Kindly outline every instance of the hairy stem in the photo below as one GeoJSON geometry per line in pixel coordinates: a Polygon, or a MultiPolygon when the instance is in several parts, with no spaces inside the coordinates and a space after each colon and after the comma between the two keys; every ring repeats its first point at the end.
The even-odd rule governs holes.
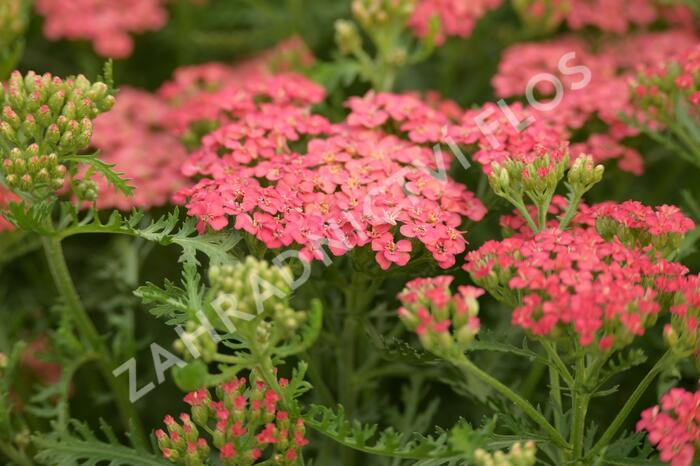
{"type": "Polygon", "coordinates": [[[557,430],[557,429],[550,424],[545,417],[526,400],[499,381],[478,367],[467,358],[463,357],[454,362],[458,367],[465,372],[473,375],[485,383],[493,388],[503,396],[508,399],[516,405],[539,426],[548,433],[552,441],[560,447],[567,450],[571,448],[570,446],[557,430]]]}
{"type": "Polygon", "coordinates": [[[141,427],[134,405],[130,402],[126,387],[112,374],[111,359],[108,349],[87,313],[80,299],[67,266],[60,240],[53,237],[43,237],[42,242],[51,274],[56,287],[81,334],[86,340],[91,349],[99,355],[98,366],[106,382],[112,391],[118,408],[120,418],[125,430],[129,430],[130,424],[134,425],[134,433],[137,437],[134,441],[145,442],[145,436],[141,427]]]}

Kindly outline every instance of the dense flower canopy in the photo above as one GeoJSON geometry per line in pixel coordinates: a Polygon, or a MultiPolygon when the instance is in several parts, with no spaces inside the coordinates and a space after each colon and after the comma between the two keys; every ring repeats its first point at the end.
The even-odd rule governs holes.
{"type": "Polygon", "coordinates": [[[382,95],[351,99],[348,103],[352,111],[345,123],[334,124],[310,111],[309,106],[324,97],[321,89],[297,75],[283,74],[239,88],[234,100],[223,100],[218,104],[227,109],[225,118],[231,120],[205,137],[201,148],[195,151],[184,167],[186,175],[206,177],[194,187],[182,192],[190,214],[199,217],[201,230],[208,226],[220,231],[235,217],[234,227],[255,236],[271,249],[298,244],[305,259],[323,258],[322,246],[326,243],[333,255],[342,255],[354,248],[370,244],[379,266],[385,269],[393,264],[405,265],[417,247],[426,248],[442,268],[453,266],[456,255],[464,251],[466,242],[460,229],[463,217],[478,221],[485,215],[485,208],[466,187],[449,179],[438,179],[432,175],[439,167],[432,149],[415,143],[440,139],[440,126],[447,118],[412,96],[382,95]],[[379,129],[391,118],[402,124],[401,129],[409,133],[410,142],[379,129]],[[422,129],[431,128],[428,135],[422,129]]]}
{"type": "Polygon", "coordinates": [[[239,97],[243,99],[250,97],[251,93],[261,98],[266,95],[267,90],[274,90],[276,86],[283,86],[275,91],[275,96],[267,96],[277,101],[285,95],[294,96],[294,86],[304,87],[309,94],[310,103],[316,103],[323,98],[323,90],[318,86],[311,87],[307,82],[302,83],[291,72],[297,69],[304,69],[312,65],[315,59],[307,47],[298,37],[293,36],[248,60],[234,65],[214,62],[177,68],[171,80],[163,84],[157,93],[173,107],[165,123],[178,134],[184,134],[194,122],[209,122],[226,121],[226,113],[239,97]],[[284,75],[278,79],[275,74],[284,75]]]}
{"type": "Polygon", "coordinates": [[[507,98],[526,94],[530,90],[534,102],[525,115],[541,122],[533,130],[539,132],[542,125],[558,133],[560,138],[569,139],[576,131],[598,120],[605,124],[606,130],[594,132],[586,141],[572,145],[573,154],[590,153],[598,161],[616,158],[621,169],[639,175],[643,170],[642,158],[636,150],[624,144],[624,139],[636,135],[637,131],[619,118],[621,114],[634,115],[639,112],[633,105],[633,96],[629,89],[629,83],[640,67],[658,63],[662,58],[676,55],[697,41],[697,37],[692,33],[680,30],[660,33],[644,33],[605,43],[596,51],[580,38],[571,36],[547,42],[520,43],[506,50],[492,83],[498,96],[507,98]],[[544,73],[558,80],[558,89],[550,78],[534,79],[544,73]],[[553,112],[549,106],[553,99],[561,99],[553,112]]]}

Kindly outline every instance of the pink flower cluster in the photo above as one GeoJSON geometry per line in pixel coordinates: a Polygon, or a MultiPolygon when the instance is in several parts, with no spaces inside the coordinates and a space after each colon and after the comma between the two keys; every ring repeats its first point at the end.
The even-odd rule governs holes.
{"type": "Polygon", "coordinates": [[[442,44],[447,36],[469,37],[478,20],[489,11],[500,7],[502,0],[419,0],[409,23],[419,37],[423,37],[429,34],[432,20],[436,17],[440,20],[440,31],[436,39],[438,44],[442,44]]]}
{"type": "Polygon", "coordinates": [[[184,134],[194,123],[227,121],[227,108],[222,106],[222,102],[234,105],[237,98],[246,98],[253,93],[263,98],[270,89],[275,94],[274,98],[278,100],[284,96],[308,98],[314,104],[323,98],[322,88],[308,86],[308,82],[301,82],[291,71],[305,69],[313,65],[315,60],[309,49],[300,38],[293,36],[249,60],[233,65],[218,63],[209,63],[178,68],[175,72],[172,80],[163,84],[157,93],[174,107],[168,119],[168,126],[178,134],[184,134]],[[306,96],[294,94],[297,84],[313,94],[306,96]],[[283,78],[277,79],[274,74],[283,74],[283,78]],[[274,87],[278,85],[283,85],[278,90],[274,87]]]}
{"type": "Polygon", "coordinates": [[[658,9],[652,0],[571,0],[567,20],[568,25],[573,29],[581,29],[587,26],[594,26],[604,31],[624,34],[632,25],[643,26],[648,25],[658,18],[658,9]]]}
{"type": "MultiPolygon", "coordinates": [[[[258,463],[285,465],[297,464],[302,449],[307,443],[303,418],[294,416],[279,407],[282,396],[258,379],[250,384],[242,377],[220,385],[217,389],[217,401],[213,401],[210,393],[205,387],[185,396],[184,401],[191,406],[191,414],[184,413],[180,415],[181,425],[171,416],[165,416],[167,432],[161,429],[156,430],[155,435],[164,457],[175,464],[190,465],[209,465],[209,443],[199,435],[198,427],[211,433],[213,446],[217,449],[221,464],[228,466],[251,466],[258,463]]],[[[279,379],[280,390],[286,390],[289,384],[287,379],[279,379]]]]}
{"type": "Polygon", "coordinates": [[[161,99],[147,92],[123,86],[117,97],[116,105],[111,111],[100,116],[95,121],[92,145],[100,151],[100,157],[104,162],[115,165],[115,170],[123,172],[131,185],[135,187],[133,196],[128,197],[112,188],[103,177],[98,177],[99,196],[96,205],[101,209],[115,208],[126,210],[136,207],[149,208],[166,204],[174,193],[189,183],[179,169],[187,157],[187,153],[178,139],[163,127],[163,123],[167,120],[170,108],[161,99]]]}
{"type": "Polygon", "coordinates": [[[649,63],[644,67],[640,76],[632,81],[633,94],[635,103],[645,114],[652,124],[666,126],[668,122],[674,122],[679,100],[685,103],[689,109],[692,117],[698,118],[698,107],[700,107],[700,45],[696,44],[674,57],[665,57],[654,63],[649,63]]]}
{"type": "Polygon", "coordinates": [[[645,231],[654,236],[672,234],[683,235],[696,227],[693,220],[684,215],[678,207],[671,205],[663,205],[656,207],[649,207],[637,201],[626,201],[622,203],[616,203],[611,201],[601,203],[582,209],[581,215],[588,215],[596,219],[610,219],[625,228],[645,231]]]}
{"type": "Polygon", "coordinates": [[[54,40],[64,38],[74,40],[80,39],[92,41],[96,52],[102,56],[114,58],[127,58],[132,52],[134,44],[130,34],[156,30],[164,26],[167,20],[167,12],[164,6],[166,0],[37,0],[35,10],[45,18],[44,31],[47,38],[54,40]]]}
{"type": "Polygon", "coordinates": [[[484,171],[490,175],[492,163],[503,163],[514,155],[535,153],[535,151],[544,152],[557,149],[561,144],[562,139],[559,131],[542,119],[538,119],[532,111],[519,103],[509,105],[506,112],[495,103],[487,103],[481,108],[469,110],[463,115],[461,125],[456,140],[465,144],[475,143],[478,149],[473,153],[472,158],[483,166],[484,171]]]}
{"type": "Polygon", "coordinates": [[[284,74],[254,83],[218,103],[229,122],[204,137],[202,147],[194,153],[184,167],[186,175],[206,177],[195,186],[181,193],[190,214],[199,217],[201,230],[209,226],[217,230],[227,227],[230,217],[235,219],[234,227],[252,234],[271,249],[298,245],[305,260],[324,258],[323,245],[327,243],[333,255],[342,255],[357,247],[370,246],[381,268],[388,269],[392,264],[405,265],[416,250],[425,249],[446,269],[455,263],[455,255],[465,251],[466,241],[459,229],[463,217],[479,221],[485,214],[485,208],[466,187],[449,179],[442,180],[431,176],[438,166],[431,148],[416,143],[441,139],[440,124],[448,119],[414,97],[384,94],[351,99],[348,103],[352,111],[346,122],[334,124],[310,111],[309,106],[323,98],[323,89],[299,76],[284,74]],[[409,132],[409,141],[381,130],[390,120],[401,123],[400,130],[409,132]]]}
{"type": "Polygon", "coordinates": [[[457,294],[453,295],[448,288],[455,277],[444,275],[432,278],[419,278],[408,282],[405,288],[398,296],[403,306],[399,310],[399,316],[409,329],[416,332],[424,346],[430,350],[449,351],[457,347],[461,354],[479,331],[480,323],[478,316],[478,305],[476,299],[484,293],[482,289],[469,286],[459,286],[457,294]]]}
{"type": "MultiPolygon", "coordinates": [[[[633,76],[637,66],[656,63],[661,59],[674,56],[684,47],[694,43],[697,39],[690,33],[682,31],[642,34],[607,44],[594,53],[581,39],[566,37],[549,42],[517,44],[506,51],[492,82],[498,96],[511,97],[525,94],[533,76],[543,73],[556,77],[562,85],[559,92],[561,100],[554,110],[529,107],[524,111],[525,116],[531,116],[539,122],[524,132],[544,133],[543,127],[558,133],[559,139],[570,139],[574,133],[596,118],[607,124],[605,132],[594,133],[585,141],[572,146],[572,154],[591,153],[597,162],[617,158],[621,169],[637,174],[643,171],[642,157],[633,149],[623,144],[625,138],[636,135],[637,131],[620,120],[620,114],[634,115],[635,111],[628,88],[628,81],[633,76]],[[565,59],[566,54],[574,52],[576,58],[565,59]],[[590,72],[590,83],[587,79],[583,66],[590,72]]],[[[532,81],[537,101],[544,104],[555,95],[555,88],[551,80],[532,81]]]]}
{"type": "Polygon", "coordinates": [[[698,458],[697,454],[700,450],[700,391],[692,392],[679,388],[673,388],[661,397],[660,405],[654,406],[642,412],[641,417],[636,426],[638,431],[647,431],[649,440],[660,452],[660,459],[671,464],[671,466],[692,466],[698,458]]]}
{"type": "MultiPolygon", "coordinates": [[[[655,207],[646,206],[637,201],[626,201],[622,203],[607,201],[590,206],[580,202],[577,212],[570,223],[571,227],[595,229],[606,240],[616,238],[628,247],[642,251],[654,257],[659,253],[666,257],[680,248],[684,236],[696,226],[694,221],[682,213],[678,207],[670,205],[663,205],[655,207]]],[[[533,233],[520,212],[515,211],[511,214],[501,216],[500,223],[506,235],[525,239],[533,237],[533,233]]],[[[550,217],[546,225],[550,228],[557,228],[561,218],[567,209],[569,200],[558,195],[553,198],[548,212],[550,217]]],[[[531,217],[536,218],[537,210],[534,205],[527,205],[531,217]]]]}
{"type": "Polygon", "coordinates": [[[656,285],[666,288],[666,284],[681,279],[688,271],[680,264],[653,259],[641,251],[628,248],[616,239],[607,242],[592,228],[578,228],[573,230],[548,229],[530,238],[514,237],[499,241],[489,241],[478,250],[468,254],[465,269],[470,272],[475,281],[496,296],[504,296],[516,289],[520,297],[513,314],[513,323],[537,335],[547,335],[555,338],[568,330],[574,332],[582,345],[588,346],[596,343],[602,351],[627,344],[636,336],[642,335],[647,327],[653,323],[660,310],[656,285]]]}

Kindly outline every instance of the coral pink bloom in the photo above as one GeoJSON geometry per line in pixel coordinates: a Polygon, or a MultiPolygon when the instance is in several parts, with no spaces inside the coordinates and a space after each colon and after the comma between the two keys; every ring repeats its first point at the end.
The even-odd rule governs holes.
{"type": "Polygon", "coordinates": [[[392,233],[386,233],[380,237],[372,240],[372,250],[376,252],[376,259],[381,268],[385,270],[391,266],[391,263],[395,263],[400,266],[406,265],[410,259],[410,254],[412,246],[409,240],[400,240],[395,242],[392,233]]]}
{"type": "Polygon", "coordinates": [[[586,347],[597,343],[600,349],[608,350],[614,345],[627,345],[635,336],[642,335],[647,327],[653,323],[661,310],[659,288],[655,283],[675,283],[687,274],[687,268],[658,259],[654,260],[642,251],[628,248],[615,238],[607,242],[591,227],[580,227],[569,231],[561,231],[555,228],[543,231],[536,235],[509,238],[499,242],[489,241],[478,250],[468,254],[465,269],[471,273],[474,280],[488,288],[497,278],[499,288],[517,290],[523,301],[513,312],[512,322],[538,335],[556,335],[559,327],[569,327],[578,334],[580,343],[586,347]]]}
{"type": "Polygon", "coordinates": [[[660,452],[661,460],[669,463],[673,466],[691,466],[696,453],[700,447],[700,391],[690,392],[680,388],[673,388],[661,397],[661,403],[642,412],[641,417],[637,424],[637,431],[647,430],[649,440],[660,452]]]}
{"type": "MultiPolygon", "coordinates": [[[[478,222],[485,214],[486,208],[466,187],[447,177],[437,179],[432,176],[439,166],[431,147],[415,141],[410,134],[422,125],[449,124],[449,118],[412,95],[370,93],[362,98],[353,98],[348,103],[352,111],[347,121],[334,124],[311,112],[311,106],[319,98],[313,91],[315,85],[296,75],[286,74],[257,80],[250,88],[238,86],[236,93],[219,91],[216,109],[201,112],[218,121],[221,126],[203,138],[201,147],[191,154],[184,166],[186,175],[202,177],[195,186],[182,190],[178,197],[186,204],[189,214],[198,217],[200,227],[222,228],[226,216],[235,217],[234,228],[243,229],[271,248],[296,244],[305,260],[323,259],[326,247],[336,257],[371,243],[380,267],[386,269],[392,264],[405,265],[410,259],[413,246],[407,238],[414,238],[425,246],[442,268],[455,264],[455,255],[463,252],[466,242],[460,227],[465,217],[478,222]],[[384,126],[390,119],[406,133],[397,135],[386,132],[384,126]],[[231,98],[238,107],[230,107],[231,98]],[[411,130],[403,129],[410,122],[411,130]]],[[[420,140],[432,131],[425,131],[420,140]]]]}

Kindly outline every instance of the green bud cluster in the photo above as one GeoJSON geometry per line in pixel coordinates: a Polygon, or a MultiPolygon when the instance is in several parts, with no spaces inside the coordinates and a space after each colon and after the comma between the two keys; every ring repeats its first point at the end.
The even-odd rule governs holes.
{"type": "Polygon", "coordinates": [[[529,162],[516,159],[509,159],[501,164],[495,162],[492,166],[492,173],[489,177],[489,183],[496,194],[510,200],[521,200],[525,194],[537,205],[541,205],[551,199],[560,181],[564,176],[569,163],[569,156],[568,152],[559,157],[545,153],[529,162]]]}
{"type": "Polygon", "coordinates": [[[696,367],[700,368],[700,327],[697,322],[700,322],[700,300],[697,299],[700,294],[700,286],[696,288],[677,293],[672,297],[671,304],[673,308],[682,309],[684,312],[676,312],[672,313],[670,322],[665,325],[663,332],[664,340],[668,347],[680,354],[691,352],[694,353],[694,359],[696,367]]]}
{"type": "Polygon", "coordinates": [[[335,22],[335,39],[340,52],[345,55],[358,52],[362,50],[362,40],[359,32],[354,22],[349,20],[340,19],[335,22]]]}
{"type": "Polygon", "coordinates": [[[568,173],[567,180],[575,192],[587,192],[596,184],[602,180],[604,173],[604,167],[601,165],[595,165],[592,156],[588,155],[581,155],[575,160],[568,173]]]}
{"type": "MultiPolygon", "coordinates": [[[[216,312],[220,312],[232,320],[235,326],[243,332],[246,332],[261,345],[268,346],[294,335],[306,320],[306,312],[293,309],[290,304],[292,292],[290,285],[293,276],[290,268],[271,265],[266,261],[249,256],[244,261],[233,265],[214,266],[209,269],[209,279],[214,296],[210,303],[216,312]]],[[[219,315],[217,324],[222,330],[227,327],[219,315]]]]}
{"type": "Polygon", "coordinates": [[[194,321],[189,321],[184,324],[185,333],[174,342],[173,346],[176,351],[181,354],[187,359],[191,359],[198,354],[204,362],[211,362],[217,353],[218,347],[218,343],[211,334],[207,333],[202,334],[200,331],[201,324],[194,321]],[[187,344],[182,340],[187,340],[187,344]]]}
{"type": "Polygon", "coordinates": [[[484,291],[471,287],[459,287],[458,293],[453,295],[448,288],[450,280],[443,276],[432,279],[418,279],[408,283],[406,289],[398,296],[404,306],[399,309],[399,318],[409,330],[416,333],[423,347],[427,350],[441,357],[448,359],[460,357],[473,341],[479,330],[480,326],[478,317],[479,307],[477,299],[484,291]]]}
{"type": "MultiPolygon", "coordinates": [[[[6,184],[12,189],[27,192],[40,197],[53,193],[64,185],[66,174],[74,170],[70,163],[64,161],[64,157],[75,155],[89,146],[93,130],[92,120],[102,113],[111,109],[115,100],[106,84],[99,82],[92,84],[82,75],[64,80],[47,73],[41,76],[31,71],[24,76],[15,71],[10,79],[6,90],[0,86],[0,101],[4,105],[0,114],[0,168],[6,184]]],[[[96,197],[96,185],[88,183],[80,189],[81,199],[96,197]]]]}
{"type": "Polygon", "coordinates": [[[416,0],[354,0],[352,3],[352,9],[353,15],[364,29],[371,30],[381,27],[391,21],[398,21],[405,23],[409,19],[415,8],[416,0]]]}
{"type": "Polygon", "coordinates": [[[534,441],[529,441],[524,444],[517,442],[512,446],[510,452],[506,453],[499,451],[491,454],[482,449],[475,450],[473,458],[476,466],[534,466],[536,462],[536,447],[534,441]]]}

